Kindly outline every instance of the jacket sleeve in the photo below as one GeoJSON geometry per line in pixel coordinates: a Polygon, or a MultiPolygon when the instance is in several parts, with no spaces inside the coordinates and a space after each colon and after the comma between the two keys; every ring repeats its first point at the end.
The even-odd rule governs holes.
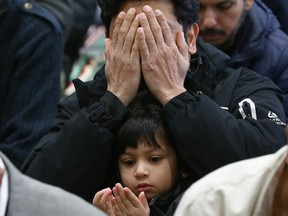
{"type": "MultiPolygon", "coordinates": [[[[283,104],[286,117],[286,123],[288,123],[288,64],[287,60],[288,56],[288,43],[287,41],[283,43],[283,48],[279,57],[273,70],[273,76],[277,77],[277,79],[273,79],[273,80],[278,87],[283,91],[284,98],[284,102],[283,104]]],[[[286,41],[287,39],[288,37],[286,37],[286,41]]],[[[280,52],[279,50],[276,51],[280,52]]]]}
{"type": "Polygon", "coordinates": [[[227,107],[223,107],[205,94],[197,95],[192,92],[185,92],[169,101],[164,107],[162,115],[165,120],[171,133],[175,143],[176,151],[184,161],[183,161],[188,168],[199,177],[201,177],[218,168],[229,163],[274,152],[285,144],[285,135],[284,128],[285,124],[280,119],[285,119],[283,108],[279,97],[279,93],[276,87],[274,88],[270,81],[265,78],[261,79],[255,79],[246,74],[240,77],[235,85],[228,79],[223,85],[223,90],[214,91],[214,99],[216,93],[221,100],[226,97],[227,107]],[[235,87],[228,90],[226,84],[235,87]]]}
{"type": "Polygon", "coordinates": [[[113,130],[119,126],[127,114],[126,108],[111,92],[106,92],[104,96],[98,101],[87,107],[81,109],[76,112],[75,107],[75,94],[65,100],[59,105],[59,109],[54,126],[49,134],[44,136],[25,163],[22,170],[26,174],[32,177],[47,183],[58,186],[83,198],[91,202],[96,192],[103,186],[108,175],[113,175],[109,171],[114,139],[113,130]]]}
{"type": "Polygon", "coordinates": [[[60,89],[59,85],[64,43],[61,29],[54,17],[35,4],[31,9],[27,9],[21,6],[16,10],[17,5],[13,3],[11,6],[5,17],[1,17],[0,42],[1,52],[0,50],[1,67],[0,84],[1,88],[0,99],[0,122],[0,148],[18,168],[42,136],[48,132],[56,112],[56,106],[59,101],[60,89]],[[17,23],[17,25],[11,25],[11,23],[17,23]]]}

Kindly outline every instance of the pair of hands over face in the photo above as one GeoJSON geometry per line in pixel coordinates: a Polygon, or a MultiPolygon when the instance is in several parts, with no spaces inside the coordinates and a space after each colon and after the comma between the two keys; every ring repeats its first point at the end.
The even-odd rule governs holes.
{"type": "Polygon", "coordinates": [[[149,216],[150,212],[150,209],[144,193],[145,192],[141,192],[138,198],[129,188],[123,188],[121,184],[117,183],[113,189],[107,188],[100,191],[96,193],[93,200],[93,204],[100,209],[108,214],[108,216],[139,216],[137,215],[145,216],[149,216]]]}
{"type": "Polygon", "coordinates": [[[117,96],[126,107],[137,94],[142,74],[147,86],[156,99],[157,99],[164,105],[171,99],[185,91],[184,84],[184,80],[189,67],[189,59],[188,46],[185,40],[183,32],[177,32],[176,39],[174,39],[170,28],[163,13],[159,10],[153,11],[151,7],[147,5],[143,7],[143,12],[137,15],[134,8],[129,9],[127,13],[120,12],[115,22],[114,29],[110,38],[106,38],[105,42],[106,48],[105,52],[106,60],[105,74],[107,79],[108,86],[108,90],[117,96]]]}

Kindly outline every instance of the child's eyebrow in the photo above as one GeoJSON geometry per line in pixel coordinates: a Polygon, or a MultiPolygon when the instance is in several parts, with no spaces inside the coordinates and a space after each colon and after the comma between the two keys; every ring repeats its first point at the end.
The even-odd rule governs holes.
{"type": "MultiPolygon", "coordinates": [[[[157,152],[161,152],[162,153],[166,152],[166,149],[162,148],[157,148],[151,147],[151,148],[144,150],[145,155],[146,154],[149,154],[157,152]]],[[[130,156],[128,155],[132,156],[135,155],[133,151],[133,150],[137,150],[132,148],[130,149],[129,149],[123,152],[120,156],[120,157],[124,155],[127,156],[127,155],[130,156]]]]}

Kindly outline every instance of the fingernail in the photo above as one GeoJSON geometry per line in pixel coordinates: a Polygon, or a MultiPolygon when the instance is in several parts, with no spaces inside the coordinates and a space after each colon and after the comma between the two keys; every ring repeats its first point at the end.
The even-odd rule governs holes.
{"type": "Polygon", "coordinates": [[[132,14],[136,11],[135,10],[134,8],[130,8],[128,11],[128,14],[132,14]]]}
{"type": "Polygon", "coordinates": [[[140,19],[145,19],[146,17],[146,15],[144,13],[140,13],[139,16],[140,19]]]}
{"type": "Polygon", "coordinates": [[[119,13],[118,17],[120,18],[124,18],[125,17],[125,13],[123,11],[119,13]]]}
{"type": "Polygon", "coordinates": [[[158,9],[154,11],[155,16],[157,16],[161,15],[161,11],[158,9]]]}
{"type": "Polygon", "coordinates": [[[151,7],[147,5],[146,4],[143,8],[144,11],[147,12],[151,11],[151,7]]]}

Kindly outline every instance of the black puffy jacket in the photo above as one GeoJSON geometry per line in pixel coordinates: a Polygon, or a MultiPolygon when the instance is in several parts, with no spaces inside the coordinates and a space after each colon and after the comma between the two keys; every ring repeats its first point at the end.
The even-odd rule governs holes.
{"type": "MultiPolygon", "coordinates": [[[[234,70],[226,67],[229,57],[213,47],[198,40],[198,54],[191,59],[191,67],[187,75],[185,86],[187,91],[174,98],[165,105],[162,110],[162,115],[168,126],[176,147],[176,152],[197,179],[218,168],[229,163],[274,152],[285,144],[284,122],[285,117],[281,100],[281,92],[272,81],[245,68],[234,70]]],[[[76,93],[61,102],[58,107],[58,114],[55,119],[51,132],[43,138],[27,160],[23,167],[23,172],[35,178],[48,183],[59,186],[90,201],[98,190],[109,185],[114,176],[111,165],[114,135],[118,128],[126,118],[128,112],[125,106],[111,93],[106,91],[106,83],[104,73],[104,67],[96,75],[93,81],[85,83],[75,80],[76,93]]],[[[146,88],[143,84],[141,88],[146,88]]]]}

